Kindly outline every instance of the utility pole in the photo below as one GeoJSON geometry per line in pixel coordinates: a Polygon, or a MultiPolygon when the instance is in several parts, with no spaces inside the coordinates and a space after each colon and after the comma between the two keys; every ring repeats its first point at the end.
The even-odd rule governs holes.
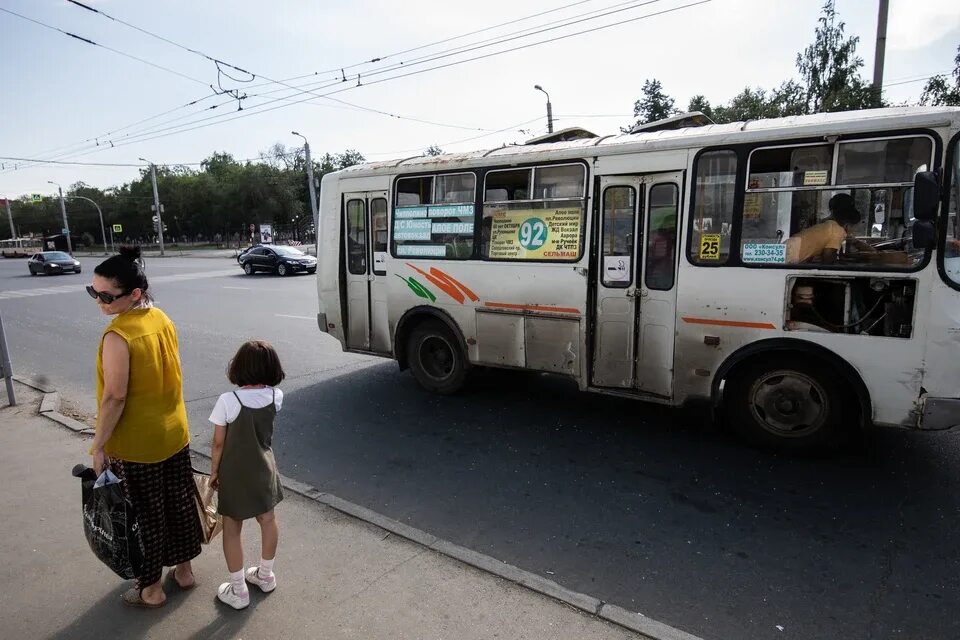
{"type": "Polygon", "coordinates": [[[315,188],[315,183],[312,162],[309,145],[306,137],[296,131],[292,131],[291,133],[304,139],[304,145],[306,166],[311,212],[313,220],[315,235],[316,251],[319,257],[319,244],[320,232],[317,203],[315,188]]]}
{"type": "Polygon", "coordinates": [[[882,94],[885,51],[888,14],[889,4],[889,0],[879,0],[879,6],[875,58],[873,82],[873,88],[876,92],[878,101],[882,94]]]}
{"type": "Polygon", "coordinates": [[[10,227],[11,239],[16,239],[17,235],[15,231],[12,215],[11,207],[9,197],[5,198],[6,210],[10,227]]]}
{"type": "Polygon", "coordinates": [[[73,251],[72,246],[72,241],[68,221],[64,198],[61,185],[52,181],[48,181],[48,183],[57,185],[58,187],[62,216],[64,234],[66,235],[68,249],[68,253],[72,255],[73,251]]]}
{"type": "Polygon", "coordinates": [[[157,225],[160,253],[161,257],[165,255],[164,247],[163,228],[161,205],[159,200],[156,173],[156,164],[142,158],[139,159],[150,164],[155,213],[157,217],[157,225]]]}
{"type": "Polygon", "coordinates": [[[540,85],[535,85],[533,88],[542,92],[546,95],[547,99],[546,107],[547,111],[548,127],[548,133],[553,133],[554,130],[553,125],[552,107],[549,95],[540,85]]]}

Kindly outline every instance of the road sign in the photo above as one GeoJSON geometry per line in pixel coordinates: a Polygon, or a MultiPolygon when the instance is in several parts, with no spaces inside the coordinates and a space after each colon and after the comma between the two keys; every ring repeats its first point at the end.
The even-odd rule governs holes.
{"type": "Polygon", "coordinates": [[[152,216],[152,221],[155,223],[157,223],[159,219],[157,215],[153,215],[155,216],[152,216]]]}
{"type": "Polygon", "coordinates": [[[64,228],[62,228],[61,231],[62,234],[65,235],[68,233],[68,229],[64,228]]]}
{"type": "Polygon", "coordinates": [[[122,231],[122,225],[118,224],[114,224],[113,227],[113,232],[117,233],[121,233],[122,231]]]}
{"type": "Polygon", "coordinates": [[[35,202],[41,202],[43,197],[42,194],[32,194],[32,201],[35,202]]]}

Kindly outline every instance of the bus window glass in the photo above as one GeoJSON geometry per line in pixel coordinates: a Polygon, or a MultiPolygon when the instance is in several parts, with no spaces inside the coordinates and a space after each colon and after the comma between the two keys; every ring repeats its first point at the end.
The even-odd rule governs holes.
{"type": "Polygon", "coordinates": [[[632,284],[632,260],[634,244],[636,205],[636,190],[629,186],[613,186],[606,189],[603,196],[603,233],[602,237],[603,271],[602,281],[605,286],[613,288],[626,288],[632,284]]]}
{"type": "Polygon", "coordinates": [[[830,147],[822,145],[754,150],[750,157],[750,172],[742,209],[741,259],[744,264],[836,264],[841,267],[876,265],[877,269],[911,268],[924,259],[925,251],[913,249],[910,237],[913,174],[930,163],[930,139],[921,137],[900,139],[839,143],[837,174],[835,181],[829,178],[830,147]],[[858,184],[855,188],[843,188],[842,184],[858,184]],[[806,158],[806,163],[797,162],[799,158],[806,158]]]}
{"type": "Polygon", "coordinates": [[[365,204],[363,200],[353,199],[348,201],[346,207],[347,229],[347,258],[349,273],[357,275],[367,274],[366,264],[367,244],[365,204]]]}
{"type": "Polygon", "coordinates": [[[917,171],[926,170],[931,164],[933,144],[929,137],[910,137],[896,139],[841,142],[838,146],[837,185],[846,185],[905,183],[912,182],[917,171]]]}
{"type": "Polygon", "coordinates": [[[481,251],[484,258],[489,260],[574,262],[581,258],[585,205],[584,195],[585,167],[578,165],[557,165],[527,169],[488,172],[485,180],[481,251]],[[532,198],[529,189],[531,173],[537,176],[532,198]]]}
{"type": "Polygon", "coordinates": [[[393,231],[394,253],[395,257],[425,257],[449,259],[470,259],[474,251],[475,199],[476,176],[471,173],[408,178],[402,178],[397,181],[396,205],[393,218],[393,231]]]}
{"type": "Polygon", "coordinates": [[[735,195],[735,187],[737,168],[737,157],[734,151],[712,151],[702,154],[697,160],[695,169],[696,177],[691,226],[692,231],[689,252],[690,259],[694,264],[709,265],[721,265],[727,262],[730,250],[730,237],[735,195]]]}
{"type": "Polygon", "coordinates": [[[378,275],[386,275],[384,260],[387,250],[388,240],[387,217],[387,200],[384,198],[375,198],[370,201],[371,224],[374,259],[374,273],[378,275]]]}
{"type": "Polygon", "coordinates": [[[952,176],[949,203],[949,208],[947,216],[946,241],[944,253],[944,270],[947,276],[954,283],[960,286],[960,214],[960,164],[960,144],[954,144],[951,168],[952,176]]]}
{"type": "Polygon", "coordinates": [[[550,200],[556,199],[582,198],[584,188],[584,174],[583,167],[579,165],[563,165],[537,168],[534,173],[534,199],[550,200]]]}
{"type": "Polygon", "coordinates": [[[474,174],[469,173],[465,174],[460,174],[440,175],[435,178],[436,191],[436,195],[433,202],[438,203],[474,203],[476,178],[474,174]]]}
{"type": "Polygon", "coordinates": [[[675,252],[677,232],[678,201],[679,195],[676,184],[657,184],[650,189],[647,240],[645,275],[646,286],[650,289],[667,291],[674,286],[675,263],[675,252]]]}

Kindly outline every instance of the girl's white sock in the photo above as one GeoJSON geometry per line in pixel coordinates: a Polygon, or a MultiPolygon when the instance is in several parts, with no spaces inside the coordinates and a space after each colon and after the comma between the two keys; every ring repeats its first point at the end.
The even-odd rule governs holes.
{"type": "Polygon", "coordinates": [[[260,577],[267,579],[273,575],[273,567],[275,559],[268,560],[261,558],[258,572],[260,577]]]}
{"type": "Polygon", "coordinates": [[[244,576],[244,571],[242,570],[235,572],[230,572],[230,582],[235,593],[240,594],[247,592],[247,588],[244,576]]]}

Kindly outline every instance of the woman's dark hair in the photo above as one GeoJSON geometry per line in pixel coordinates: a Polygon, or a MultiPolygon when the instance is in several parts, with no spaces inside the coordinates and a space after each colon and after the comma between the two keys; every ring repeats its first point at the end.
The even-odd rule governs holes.
{"type": "Polygon", "coordinates": [[[122,246],[117,255],[112,256],[95,267],[94,273],[103,277],[113,280],[120,289],[125,293],[131,292],[135,289],[141,289],[143,300],[148,301],[152,299],[148,291],[148,280],[139,261],[141,254],[141,249],[137,246],[122,246]]]}
{"type": "Polygon", "coordinates": [[[280,362],[278,354],[270,343],[262,340],[252,340],[243,344],[229,363],[227,370],[227,376],[230,382],[238,386],[257,385],[277,386],[285,377],[285,373],[280,362]]]}
{"type": "Polygon", "coordinates": [[[854,199],[851,195],[844,193],[840,193],[831,197],[828,204],[832,217],[842,224],[858,224],[861,220],[861,215],[856,208],[854,199]]]}

